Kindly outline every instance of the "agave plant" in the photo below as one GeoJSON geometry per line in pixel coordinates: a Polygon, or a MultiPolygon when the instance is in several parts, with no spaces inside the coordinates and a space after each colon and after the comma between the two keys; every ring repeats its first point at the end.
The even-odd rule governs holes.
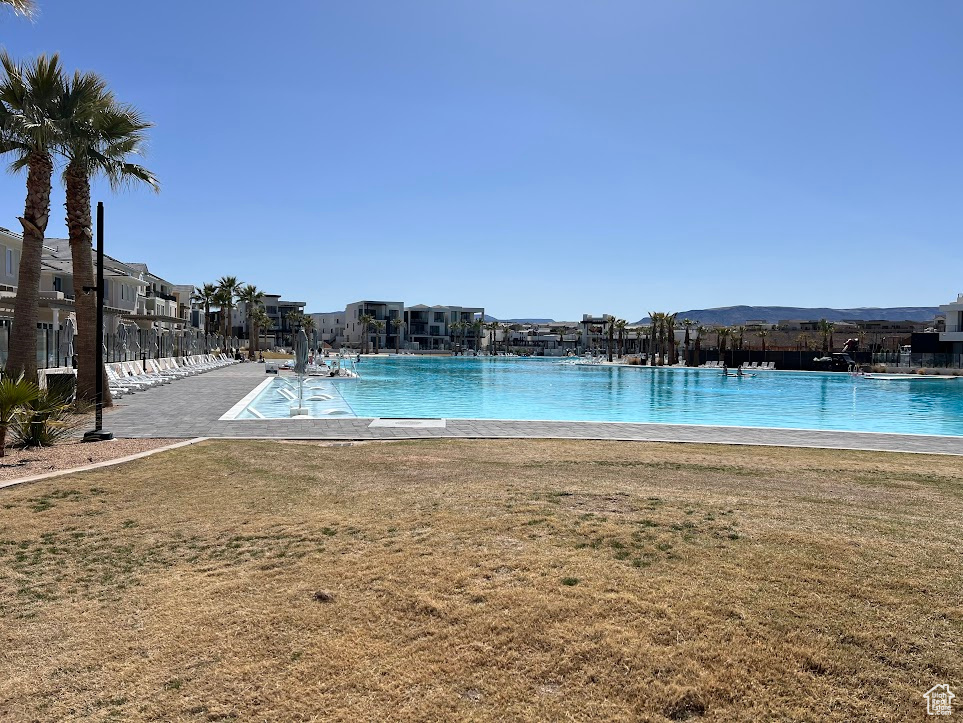
{"type": "Polygon", "coordinates": [[[26,407],[36,400],[40,394],[39,387],[33,382],[26,379],[21,374],[18,378],[4,377],[0,380],[0,458],[5,455],[6,440],[8,431],[26,407]]]}
{"type": "Polygon", "coordinates": [[[45,447],[52,446],[70,435],[79,423],[79,418],[73,415],[70,394],[58,389],[40,390],[38,395],[22,407],[20,412],[15,415],[11,429],[12,436],[16,444],[25,447],[45,447]]]}

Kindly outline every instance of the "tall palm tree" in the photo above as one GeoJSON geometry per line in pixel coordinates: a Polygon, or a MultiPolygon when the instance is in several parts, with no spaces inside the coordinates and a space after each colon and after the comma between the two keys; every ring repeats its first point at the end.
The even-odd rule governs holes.
{"type": "Polygon", "coordinates": [[[204,326],[205,334],[209,334],[212,332],[211,315],[211,306],[217,304],[217,287],[211,283],[206,283],[199,289],[196,288],[191,300],[204,306],[204,326]]]}
{"type": "Polygon", "coordinates": [[[832,336],[834,331],[835,325],[823,318],[819,320],[819,328],[823,336],[823,348],[825,352],[830,353],[832,352],[832,336]]]}
{"type": "Polygon", "coordinates": [[[664,323],[663,327],[665,338],[665,345],[666,353],[663,358],[663,365],[668,358],[671,365],[676,363],[677,349],[675,341],[675,334],[677,313],[667,313],[663,315],[664,317],[664,323]]]}
{"type": "Polygon", "coordinates": [[[486,327],[489,333],[489,348],[491,353],[498,352],[495,348],[497,330],[498,331],[500,327],[500,323],[496,320],[487,324],[486,327]]]}
{"type": "Polygon", "coordinates": [[[477,354],[480,344],[481,333],[484,323],[481,318],[471,321],[471,327],[473,331],[474,339],[474,349],[477,354]]]}
{"type": "Polygon", "coordinates": [[[506,324],[503,328],[505,350],[506,354],[510,353],[511,332],[515,330],[515,325],[510,325],[506,324]]]}
{"type": "Polygon", "coordinates": [[[30,16],[36,11],[36,4],[31,0],[0,0],[0,5],[5,5],[12,8],[15,14],[26,16],[30,16]]]}
{"type": "Polygon", "coordinates": [[[649,364],[651,366],[655,366],[655,358],[659,351],[657,341],[657,337],[662,315],[658,312],[649,312],[650,324],[649,364]]]}
{"type": "Polygon", "coordinates": [[[462,329],[462,321],[454,321],[449,324],[449,332],[453,343],[456,343],[458,338],[458,334],[462,329]]]}
{"type": "Polygon", "coordinates": [[[727,341],[732,334],[732,330],[727,327],[719,327],[717,330],[717,337],[719,341],[719,353],[724,363],[727,345],[727,341]]]}
{"type": "Polygon", "coordinates": [[[5,372],[15,378],[22,374],[29,382],[36,382],[37,328],[43,240],[49,217],[51,185],[58,139],[58,103],[61,98],[65,81],[58,55],[42,56],[31,62],[19,64],[4,51],[0,55],[4,76],[0,81],[0,153],[12,155],[11,172],[27,171],[24,215],[18,219],[24,229],[17,294],[14,306],[14,323],[11,331],[9,354],[5,372]]]}
{"type": "Polygon", "coordinates": [[[401,339],[405,325],[403,318],[394,318],[391,322],[394,332],[396,341],[395,348],[395,353],[400,355],[400,349],[401,339]]]}
{"type": "Polygon", "coordinates": [[[625,340],[627,325],[627,320],[623,319],[618,319],[616,322],[616,327],[618,331],[618,342],[620,351],[619,354],[620,358],[624,358],[625,354],[625,340]]]}
{"type": "Polygon", "coordinates": [[[258,350],[259,348],[261,332],[272,329],[273,321],[262,306],[258,306],[251,314],[252,333],[257,342],[258,350]]]}
{"type": "Polygon", "coordinates": [[[690,350],[690,329],[695,323],[694,321],[688,318],[684,318],[682,322],[685,332],[684,340],[685,360],[687,366],[691,365],[690,350]]]}
{"type": "Polygon", "coordinates": [[[386,322],[383,320],[376,320],[372,323],[375,330],[375,346],[374,353],[378,354],[380,350],[380,344],[381,336],[384,332],[386,328],[386,322]]]}
{"type": "Polygon", "coordinates": [[[248,329],[248,358],[253,359],[257,350],[258,342],[258,337],[254,332],[254,326],[253,317],[256,310],[260,307],[265,295],[265,293],[252,284],[246,284],[240,291],[238,295],[238,301],[244,303],[248,329]]]}
{"type": "Polygon", "coordinates": [[[368,344],[369,340],[368,336],[371,323],[375,320],[375,317],[369,314],[363,314],[359,319],[362,326],[362,330],[361,353],[366,354],[368,350],[368,344]]]}
{"type": "MultiPolygon", "coordinates": [[[[135,108],[119,104],[107,89],[106,82],[96,74],[77,72],[65,82],[59,104],[59,149],[67,162],[63,175],[66,191],[66,215],[75,289],[92,288],[95,282],[91,249],[93,234],[90,193],[91,178],[97,175],[105,176],[114,190],[135,183],[142,183],[159,191],[158,181],[148,169],[130,161],[133,156],[142,155],[146,130],[153,125],[143,119],[135,108]]],[[[77,384],[77,398],[84,401],[94,401],[96,386],[96,357],[100,345],[96,338],[97,304],[93,294],[76,294],[78,379],[77,384]]],[[[109,392],[105,392],[104,404],[110,405],[109,392]]]]}
{"type": "Polygon", "coordinates": [[[635,328],[635,332],[637,343],[638,348],[637,350],[640,356],[641,361],[642,345],[644,331],[643,327],[640,326],[635,328]]]}
{"type": "Polygon", "coordinates": [[[232,321],[231,316],[235,306],[235,299],[240,293],[242,286],[240,281],[235,276],[222,276],[217,282],[220,295],[222,314],[222,323],[223,333],[226,339],[231,336],[232,321]]]}
{"type": "Polygon", "coordinates": [[[734,333],[738,335],[738,350],[741,351],[744,349],[744,340],[746,331],[746,327],[743,325],[738,325],[734,331],[734,333]]]}
{"type": "Polygon", "coordinates": [[[617,320],[612,316],[607,326],[607,358],[608,362],[613,362],[613,350],[614,334],[617,320]]]}
{"type": "Polygon", "coordinates": [[[769,331],[765,329],[760,329],[757,334],[761,341],[761,348],[763,356],[763,361],[765,360],[766,348],[766,339],[769,335],[769,331]]]}
{"type": "Polygon", "coordinates": [[[695,357],[694,361],[696,366],[701,365],[701,347],[702,337],[709,332],[709,328],[703,325],[699,325],[696,329],[696,336],[694,344],[695,350],[695,357]]]}

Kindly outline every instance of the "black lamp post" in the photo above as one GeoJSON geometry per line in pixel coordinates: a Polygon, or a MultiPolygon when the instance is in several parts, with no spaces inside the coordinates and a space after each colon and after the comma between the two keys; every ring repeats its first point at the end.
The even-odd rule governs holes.
{"type": "Polygon", "coordinates": [[[103,411],[104,391],[103,387],[104,365],[102,346],[104,327],[104,210],[103,202],[98,202],[97,209],[97,284],[95,288],[85,287],[84,292],[96,290],[97,300],[96,338],[97,342],[96,365],[96,384],[95,388],[96,400],[95,429],[85,433],[83,437],[84,442],[104,441],[113,439],[113,434],[103,429],[103,411]]]}

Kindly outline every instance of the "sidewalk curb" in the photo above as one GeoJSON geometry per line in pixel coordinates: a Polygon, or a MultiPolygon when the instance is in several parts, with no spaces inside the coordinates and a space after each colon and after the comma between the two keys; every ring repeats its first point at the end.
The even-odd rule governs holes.
{"type": "Polygon", "coordinates": [[[150,456],[154,454],[187,446],[207,440],[207,437],[197,437],[191,439],[119,458],[68,469],[0,482],[0,489],[32,482],[40,481],[61,476],[100,469],[132,461],[150,456]]]}

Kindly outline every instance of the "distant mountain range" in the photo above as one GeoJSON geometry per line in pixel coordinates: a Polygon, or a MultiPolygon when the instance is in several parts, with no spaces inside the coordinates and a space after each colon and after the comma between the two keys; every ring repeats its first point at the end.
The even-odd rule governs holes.
{"type": "MultiPolygon", "coordinates": [[[[938,307],[863,307],[846,309],[768,306],[732,306],[707,309],[698,309],[682,311],[677,314],[677,320],[688,318],[704,325],[721,325],[730,326],[744,324],[751,319],[773,324],[783,320],[812,320],[825,319],[833,322],[851,320],[931,321],[939,313],[938,307]]],[[[647,316],[634,324],[646,324],[650,322],[647,316]]]]}

